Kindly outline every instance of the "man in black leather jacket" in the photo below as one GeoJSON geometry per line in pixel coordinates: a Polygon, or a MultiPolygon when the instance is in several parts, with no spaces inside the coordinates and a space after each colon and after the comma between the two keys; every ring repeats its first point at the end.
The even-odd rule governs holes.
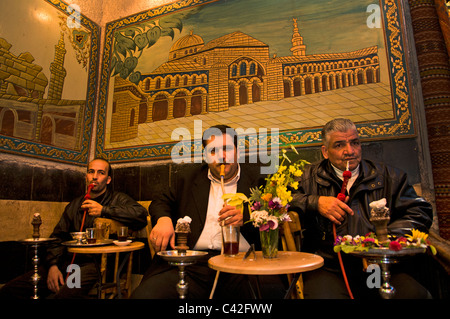
{"type": "MultiPolygon", "coordinates": [[[[81,288],[70,288],[65,283],[67,266],[71,263],[73,254],[67,253],[66,247],[60,244],[73,239],[69,233],[80,231],[85,209],[86,213],[83,227],[83,231],[90,227],[94,227],[94,220],[98,217],[110,218],[120,222],[134,230],[139,230],[147,225],[147,210],[128,195],[110,190],[108,186],[111,181],[111,166],[105,159],[96,158],[89,163],[86,175],[86,185],[95,184],[90,193],[91,199],[85,199],[83,195],[70,202],[66,207],[58,223],[49,237],[58,239],[47,246],[46,267],[41,267],[40,272],[41,277],[39,291],[40,298],[51,295],[55,298],[83,298],[96,283],[98,278],[98,274],[93,259],[84,255],[77,255],[73,263],[80,266],[81,278],[81,288]]],[[[0,289],[0,298],[30,298],[33,290],[30,281],[30,274],[25,274],[13,280],[0,289]]]]}
{"type": "MultiPolygon", "coordinates": [[[[334,222],[337,235],[363,235],[376,230],[369,220],[370,216],[369,203],[385,198],[390,212],[389,233],[396,235],[408,234],[413,228],[427,233],[432,223],[432,206],[422,198],[418,197],[412,186],[408,183],[406,174],[400,170],[378,163],[362,159],[361,143],[355,126],[349,119],[336,119],[327,123],[322,130],[323,143],[322,152],[325,159],[306,168],[301,178],[298,189],[291,204],[292,209],[299,211],[303,223],[304,233],[303,250],[319,254],[324,257],[325,263],[324,267],[316,271],[304,274],[305,290],[305,298],[349,298],[343,279],[336,254],[333,250],[334,241],[333,224],[334,222]],[[352,176],[347,187],[346,198],[344,202],[336,198],[341,190],[343,171],[347,170],[347,163],[352,176]]],[[[355,298],[371,296],[376,289],[368,289],[364,278],[368,275],[363,272],[360,258],[342,254],[351,289],[357,291],[355,298]]],[[[397,298],[425,298],[429,296],[427,291],[412,278],[403,274],[392,276],[392,281],[397,289],[397,298]]]]}

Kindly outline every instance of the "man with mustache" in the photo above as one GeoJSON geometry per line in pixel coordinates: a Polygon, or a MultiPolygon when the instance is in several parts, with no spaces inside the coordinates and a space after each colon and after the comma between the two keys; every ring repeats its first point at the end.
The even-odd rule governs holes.
{"type": "MultiPolygon", "coordinates": [[[[73,298],[87,298],[89,292],[98,280],[98,274],[93,258],[80,254],[75,257],[74,264],[80,265],[81,279],[80,288],[70,287],[65,283],[67,266],[71,263],[73,254],[68,254],[65,247],[61,243],[72,239],[70,233],[79,231],[83,223],[84,209],[86,214],[82,231],[94,226],[94,220],[98,217],[110,218],[122,223],[133,230],[139,230],[147,225],[147,210],[128,195],[124,193],[114,191],[108,187],[112,179],[112,169],[108,160],[97,158],[89,162],[86,174],[86,185],[95,185],[90,192],[91,199],[85,199],[84,195],[76,198],[67,205],[58,223],[55,227],[50,237],[58,239],[48,245],[45,265],[39,268],[41,278],[39,290],[40,296],[64,299],[73,298]]],[[[32,295],[33,287],[30,281],[31,272],[14,279],[0,289],[0,298],[28,298],[32,295]]]]}
{"type": "MultiPolygon", "coordinates": [[[[376,163],[362,158],[362,150],[359,135],[353,121],[340,118],[328,122],[322,130],[323,144],[321,148],[324,160],[308,166],[301,178],[298,189],[291,204],[291,209],[298,211],[301,217],[304,237],[303,250],[319,254],[324,257],[325,263],[323,269],[303,274],[305,289],[305,298],[349,298],[340,269],[337,256],[333,249],[334,240],[333,223],[335,224],[337,235],[363,236],[376,230],[370,221],[370,210],[369,203],[385,198],[390,212],[389,233],[395,235],[409,234],[413,228],[427,233],[432,223],[432,205],[418,196],[407,180],[406,174],[400,170],[380,163],[376,163]],[[346,189],[346,197],[343,202],[337,198],[343,182],[343,172],[348,169],[352,173],[346,189]]],[[[368,289],[360,258],[342,254],[344,264],[355,298],[379,296],[377,289],[368,289]]],[[[390,280],[397,291],[398,298],[429,298],[428,291],[412,278],[404,273],[395,273],[390,280]]]]}
{"type": "MultiPolygon", "coordinates": [[[[204,158],[205,162],[202,166],[194,165],[183,169],[181,173],[177,174],[171,184],[170,189],[158,196],[150,205],[149,212],[152,217],[153,228],[150,237],[156,251],[163,251],[167,249],[174,249],[176,239],[174,229],[178,219],[188,216],[192,219],[190,226],[191,232],[188,237],[188,243],[189,249],[205,251],[209,253],[205,260],[200,261],[186,268],[186,280],[189,285],[187,298],[208,298],[212,288],[216,272],[208,267],[207,261],[210,257],[220,254],[222,246],[221,231],[221,224],[241,226],[240,251],[246,251],[252,243],[259,245],[259,231],[250,223],[244,224],[249,218],[248,209],[241,210],[229,205],[224,205],[221,186],[221,165],[224,164],[224,193],[243,193],[249,197],[250,187],[258,187],[264,183],[264,178],[260,175],[259,167],[244,167],[238,163],[237,134],[234,129],[224,125],[216,125],[206,130],[203,134],[204,158]]],[[[150,268],[144,277],[140,285],[130,297],[140,299],[177,298],[176,284],[179,280],[178,270],[156,255],[150,268]]],[[[248,283],[244,280],[243,276],[221,273],[215,293],[214,298],[251,298],[248,283]]]]}

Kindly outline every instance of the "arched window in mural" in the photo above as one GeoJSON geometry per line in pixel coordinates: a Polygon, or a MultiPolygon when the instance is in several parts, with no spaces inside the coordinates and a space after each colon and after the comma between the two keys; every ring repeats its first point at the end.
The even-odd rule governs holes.
{"type": "Polygon", "coordinates": [[[316,93],[320,92],[320,84],[319,77],[314,77],[314,92],[316,93]]]}
{"type": "Polygon", "coordinates": [[[130,113],[130,117],[129,126],[132,127],[134,126],[135,118],[135,109],[131,109],[130,113]]]}
{"type": "Polygon", "coordinates": [[[322,78],[322,91],[327,91],[327,87],[328,81],[327,81],[328,79],[326,75],[323,75],[322,78]]]}
{"type": "Polygon", "coordinates": [[[171,79],[172,78],[168,77],[165,82],[165,87],[168,88],[171,86],[171,79]]]}
{"type": "Polygon", "coordinates": [[[160,94],[155,97],[155,99],[153,105],[152,113],[152,117],[153,121],[156,121],[163,120],[167,119],[168,113],[168,102],[167,98],[164,94],[160,94]]]}
{"type": "Polygon", "coordinates": [[[253,102],[257,102],[261,101],[261,91],[260,87],[255,80],[252,85],[252,100],[253,102]]]}
{"type": "Polygon", "coordinates": [[[374,83],[374,77],[373,70],[369,68],[366,71],[366,75],[367,83],[374,83]]]}
{"type": "Polygon", "coordinates": [[[3,119],[2,120],[0,134],[10,136],[14,136],[15,118],[14,113],[10,110],[6,110],[3,115],[3,119]]]}
{"type": "Polygon", "coordinates": [[[203,105],[203,96],[202,91],[198,90],[197,90],[193,92],[191,100],[191,112],[190,110],[191,115],[197,115],[202,113],[203,105]]]}
{"type": "Polygon", "coordinates": [[[41,133],[41,143],[48,144],[52,144],[54,127],[53,126],[53,122],[50,117],[46,116],[44,116],[42,120],[41,133]]]}
{"type": "Polygon", "coordinates": [[[175,80],[175,87],[179,87],[180,83],[180,78],[178,75],[175,80]]]}
{"type": "Polygon", "coordinates": [[[144,90],[148,91],[149,89],[150,91],[150,80],[148,77],[144,82],[144,90]]]}
{"type": "Polygon", "coordinates": [[[364,83],[364,79],[363,72],[362,70],[359,70],[357,75],[358,83],[358,84],[362,84],[364,83]]]}
{"type": "Polygon", "coordinates": [[[160,89],[161,85],[161,80],[159,77],[156,81],[155,85],[155,89],[160,89]]]}
{"type": "Polygon", "coordinates": [[[296,78],[293,83],[293,86],[294,96],[300,96],[301,94],[301,80],[300,78],[296,78]]]}
{"type": "Polygon", "coordinates": [[[341,87],[340,84],[340,78],[338,74],[336,74],[335,77],[335,88],[338,89],[341,87]]]}
{"type": "Polygon", "coordinates": [[[231,107],[236,105],[235,94],[235,89],[233,84],[229,84],[228,93],[228,106],[231,107]]]}
{"type": "Polygon", "coordinates": [[[254,75],[256,72],[256,65],[255,63],[251,63],[250,66],[249,74],[252,75],[254,75]]]}
{"type": "Polygon", "coordinates": [[[290,83],[289,81],[285,80],[283,83],[284,94],[284,98],[287,98],[291,96],[290,83]]]}
{"type": "Polygon", "coordinates": [[[195,75],[193,75],[192,78],[192,85],[195,85],[196,84],[196,80],[197,76],[195,75]]]}
{"type": "Polygon", "coordinates": [[[240,66],[240,76],[245,76],[247,73],[247,64],[244,62],[242,62],[240,66]]]}
{"type": "Polygon", "coordinates": [[[186,76],[188,75],[184,76],[183,81],[183,85],[186,86],[188,85],[188,76],[186,76]]]}
{"type": "Polygon", "coordinates": [[[335,89],[333,78],[334,80],[334,78],[331,74],[328,78],[329,86],[329,90],[331,90],[335,89]]]}
{"type": "Polygon", "coordinates": [[[310,77],[306,77],[308,78],[305,78],[304,84],[305,88],[305,94],[312,94],[312,81],[310,77]]]}
{"type": "Polygon", "coordinates": [[[342,87],[346,87],[347,86],[346,75],[347,74],[343,73],[341,75],[341,79],[342,87]]]}
{"type": "Polygon", "coordinates": [[[186,95],[184,92],[180,92],[175,95],[173,105],[173,117],[175,118],[184,117],[186,114],[186,104],[187,106],[186,97],[185,99],[186,95]]]}
{"type": "Polygon", "coordinates": [[[147,120],[147,104],[146,100],[142,100],[139,105],[139,109],[138,124],[145,123],[147,120]]]}
{"type": "Polygon", "coordinates": [[[238,76],[237,75],[237,66],[235,65],[233,65],[232,68],[231,76],[234,77],[238,76]]]}
{"type": "Polygon", "coordinates": [[[239,89],[239,104],[242,105],[248,104],[248,95],[247,86],[243,83],[241,83],[239,89]]]}

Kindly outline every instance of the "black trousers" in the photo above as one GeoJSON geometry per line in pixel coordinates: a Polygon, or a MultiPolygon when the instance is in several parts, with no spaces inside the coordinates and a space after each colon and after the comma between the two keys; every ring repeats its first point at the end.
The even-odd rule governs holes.
{"type": "MultiPolygon", "coordinates": [[[[80,299],[89,298],[88,293],[94,287],[98,281],[98,273],[97,268],[94,262],[78,264],[80,271],[80,288],[75,287],[70,288],[75,281],[68,280],[71,284],[67,285],[67,284],[62,285],[57,293],[53,293],[47,286],[47,280],[48,270],[44,267],[39,267],[38,272],[40,276],[40,279],[38,283],[38,297],[41,299],[51,298],[58,299],[80,299]]],[[[31,280],[34,270],[13,279],[0,288],[0,299],[30,299],[34,294],[34,285],[31,280]]],[[[66,279],[66,272],[62,271],[65,281],[66,279]]]]}
{"type": "MultiPolygon", "coordinates": [[[[252,290],[256,293],[256,279],[258,281],[262,296],[268,298],[283,298],[286,288],[286,276],[247,276],[220,272],[213,298],[216,299],[250,299],[254,296],[252,290]]],[[[156,256],[140,284],[132,294],[130,298],[135,299],[176,299],[180,297],[175,287],[179,281],[179,274],[178,267],[168,265],[168,263],[158,256],[156,256]]],[[[188,288],[187,299],[208,299],[210,295],[216,276],[216,271],[208,267],[207,260],[217,253],[211,252],[206,258],[192,265],[185,267],[185,279],[188,284],[188,288]]]]}
{"type": "MultiPolygon", "coordinates": [[[[340,268],[335,265],[332,267],[325,266],[312,272],[307,272],[303,274],[304,290],[305,299],[349,299],[350,297],[340,268]]],[[[348,260],[344,261],[344,267],[352,294],[355,299],[381,299],[378,288],[373,286],[374,271],[363,272],[362,261],[358,258],[355,260],[348,260]]],[[[391,265],[390,269],[391,277],[389,281],[396,291],[394,299],[430,299],[431,295],[427,289],[415,280],[413,276],[403,269],[401,262],[400,264],[391,265]]],[[[382,278],[379,282],[383,283],[382,278]]]]}

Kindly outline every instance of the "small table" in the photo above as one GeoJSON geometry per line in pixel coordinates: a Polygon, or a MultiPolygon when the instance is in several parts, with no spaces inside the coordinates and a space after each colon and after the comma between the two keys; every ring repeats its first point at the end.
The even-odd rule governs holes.
{"type": "Polygon", "coordinates": [[[317,269],[323,266],[324,261],[322,257],[314,254],[290,251],[279,251],[277,258],[269,259],[263,258],[261,251],[256,251],[256,259],[252,259],[250,255],[246,260],[243,260],[245,253],[241,252],[237,255],[233,257],[228,257],[224,255],[220,255],[210,258],[208,262],[209,267],[218,271],[236,274],[251,275],[269,275],[294,274],[294,275],[284,298],[287,298],[290,294],[296,283],[300,275],[300,273],[317,269]]]}
{"type": "MultiPolygon", "coordinates": [[[[129,253],[123,260],[121,264],[118,269],[116,276],[116,280],[117,290],[119,298],[121,298],[120,285],[120,274],[123,267],[128,259],[131,258],[132,252],[144,248],[144,243],[140,242],[132,242],[128,245],[124,246],[111,245],[99,246],[82,247],[82,245],[78,246],[68,246],[68,252],[82,254],[99,254],[120,253],[125,252],[129,253]]],[[[98,268],[99,272],[99,283],[98,294],[99,300],[103,282],[101,271],[102,268],[106,267],[103,263],[102,259],[102,267],[98,268]]]]}

